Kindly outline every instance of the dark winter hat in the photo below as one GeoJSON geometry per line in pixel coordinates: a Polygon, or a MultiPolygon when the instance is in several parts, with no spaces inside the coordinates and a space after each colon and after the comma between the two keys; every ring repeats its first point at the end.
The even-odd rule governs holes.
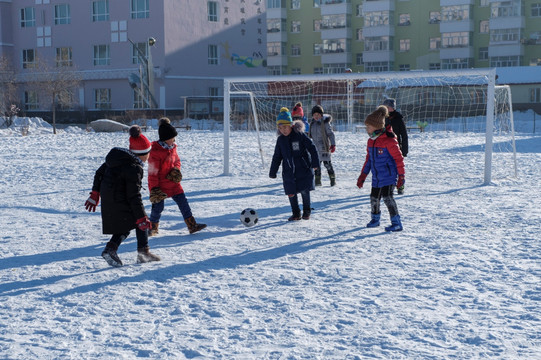
{"type": "Polygon", "coordinates": [[[140,155],[145,155],[150,152],[151,148],[151,144],[147,137],[141,133],[141,128],[137,125],[132,125],[129,130],[130,137],[129,142],[129,147],[130,151],[131,151],[137,155],[142,156],[140,155]]]}
{"type": "Polygon", "coordinates": [[[300,118],[304,117],[304,113],[301,102],[297,102],[299,103],[296,103],[291,113],[291,114],[293,118],[297,117],[301,117],[300,118]]]}
{"type": "Polygon", "coordinates": [[[388,110],[386,106],[380,105],[377,109],[366,117],[365,121],[365,125],[369,125],[372,126],[377,129],[380,129],[385,127],[385,119],[388,115],[388,110]]]}
{"type": "Polygon", "coordinates": [[[159,125],[158,132],[160,141],[165,141],[173,138],[177,136],[178,134],[175,128],[170,123],[170,119],[166,117],[161,117],[158,124],[159,125]]]}
{"type": "Polygon", "coordinates": [[[321,105],[315,105],[312,109],[312,116],[315,113],[321,113],[319,114],[323,115],[323,109],[321,105]]]}
{"type": "Polygon", "coordinates": [[[384,100],[383,105],[391,107],[394,109],[396,109],[396,100],[391,98],[387,98],[389,99],[384,100]]]}
{"type": "Polygon", "coordinates": [[[277,125],[283,125],[281,124],[291,125],[292,123],[292,118],[291,113],[290,113],[288,108],[286,107],[282,107],[278,116],[277,117],[277,125]]]}

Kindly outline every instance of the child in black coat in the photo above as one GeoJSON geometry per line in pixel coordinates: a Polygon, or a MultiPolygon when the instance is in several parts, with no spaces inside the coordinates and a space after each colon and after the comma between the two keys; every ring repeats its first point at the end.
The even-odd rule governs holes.
{"type": "Polygon", "coordinates": [[[114,147],[106,157],[105,161],[95,173],[92,191],[85,204],[86,210],[95,212],[101,196],[102,202],[101,210],[103,234],[113,234],[101,255],[109,265],[117,267],[124,265],[117,254],[118,247],[129,235],[131,230],[135,228],[137,240],[137,263],[144,263],[161,259],[149,251],[148,240],[148,231],[150,227],[150,222],[146,214],[142,200],[141,191],[144,164],[148,159],[151,148],[151,142],[142,134],[139,126],[135,125],[130,128],[130,144],[129,149],[114,147]]]}

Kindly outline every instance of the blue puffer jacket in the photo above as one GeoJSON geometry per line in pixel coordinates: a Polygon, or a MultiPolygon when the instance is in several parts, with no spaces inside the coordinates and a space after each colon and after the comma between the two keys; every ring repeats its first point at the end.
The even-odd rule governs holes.
{"type": "Polygon", "coordinates": [[[389,185],[396,184],[398,175],[405,175],[403,157],[396,138],[393,133],[383,133],[375,139],[369,139],[367,146],[367,153],[365,162],[363,166],[362,172],[366,174],[372,173],[372,187],[380,188],[389,185]],[[386,135],[391,134],[392,137],[386,135]]]}
{"type": "Polygon", "coordinates": [[[314,168],[319,167],[319,161],[317,151],[311,139],[305,135],[299,127],[293,126],[293,130],[288,136],[280,135],[277,139],[274,153],[271,164],[269,175],[271,178],[275,178],[281,164],[282,166],[282,175],[285,194],[296,194],[302,191],[315,189],[314,178],[314,168]]]}

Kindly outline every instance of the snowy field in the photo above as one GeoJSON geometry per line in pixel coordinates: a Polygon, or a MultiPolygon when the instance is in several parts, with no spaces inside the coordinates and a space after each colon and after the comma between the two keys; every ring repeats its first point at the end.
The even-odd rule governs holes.
{"type": "MultiPolygon", "coordinates": [[[[100,213],[86,213],[84,207],[95,172],[112,146],[128,146],[127,133],[88,133],[73,127],[54,134],[35,125],[24,138],[17,131],[0,130],[0,217],[1,221],[0,286],[0,359],[462,359],[541,359],[541,134],[517,133],[519,179],[496,177],[490,185],[483,185],[484,143],[483,134],[440,132],[410,133],[410,153],[406,160],[406,191],[396,198],[404,226],[402,233],[386,233],[383,229],[390,221],[382,203],[382,227],[371,229],[364,228],[370,217],[369,186],[359,190],[355,186],[364,158],[367,136],[363,133],[337,132],[337,150],[332,159],[337,173],[337,186],[331,188],[324,171],[323,186],[312,193],[314,211],[309,221],[287,222],[290,210],[280,179],[268,179],[268,165],[275,141],[275,133],[263,134],[266,166],[262,168],[253,133],[231,132],[231,176],[223,176],[223,140],[221,131],[180,131],[177,140],[184,178],[182,182],[196,219],[209,227],[190,236],[173,201],[167,199],[158,236],[150,239],[151,250],[163,258],[160,263],[137,264],[134,231],[118,251],[126,266],[111,269],[99,255],[109,237],[102,234],[100,213]],[[256,208],[261,220],[255,227],[245,228],[238,219],[241,209],[256,208]]],[[[147,187],[143,192],[148,214],[150,210],[147,187]]],[[[157,140],[156,129],[146,133],[150,140],[157,140]]],[[[513,173],[508,167],[503,176],[513,173]]]]}

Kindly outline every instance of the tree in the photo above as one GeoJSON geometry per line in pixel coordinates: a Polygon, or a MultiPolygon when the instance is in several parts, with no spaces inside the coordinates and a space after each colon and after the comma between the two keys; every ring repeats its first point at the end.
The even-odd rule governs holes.
{"type": "Polygon", "coordinates": [[[17,95],[16,75],[9,61],[6,57],[0,57],[0,115],[5,115],[7,119],[5,123],[8,126],[12,125],[13,117],[17,115],[19,109],[16,104],[18,102],[17,95]]]}
{"type": "Polygon", "coordinates": [[[81,82],[81,78],[70,62],[69,65],[65,63],[53,67],[44,59],[37,58],[36,64],[27,75],[27,82],[31,88],[35,89],[39,95],[39,101],[42,106],[51,106],[52,116],[53,133],[56,134],[56,111],[58,106],[66,107],[70,107],[76,103],[74,95],[81,82]]]}

